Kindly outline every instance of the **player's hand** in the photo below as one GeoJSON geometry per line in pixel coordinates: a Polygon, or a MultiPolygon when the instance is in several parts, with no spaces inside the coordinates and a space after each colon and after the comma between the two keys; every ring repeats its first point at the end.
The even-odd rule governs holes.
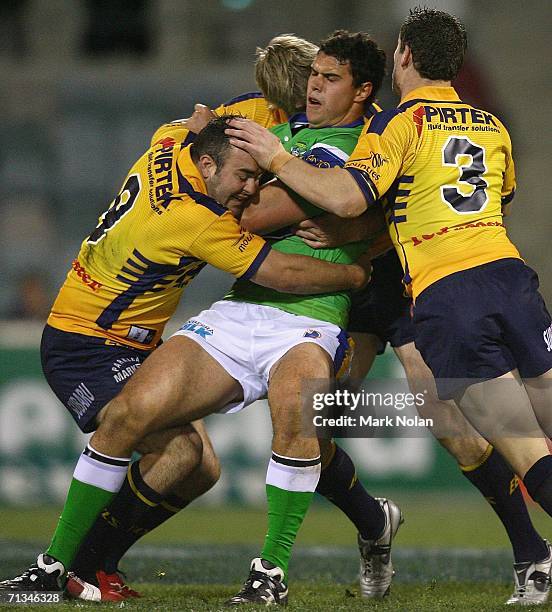
{"type": "Polygon", "coordinates": [[[372,259],[373,259],[393,248],[393,244],[388,231],[382,232],[377,236],[373,239],[367,252],[372,259]]]}
{"type": "Polygon", "coordinates": [[[371,260],[372,258],[370,252],[367,252],[363,254],[356,260],[355,265],[362,269],[364,274],[364,283],[360,286],[354,290],[360,290],[364,288],[369,283],[371,279],[372,267],[371,260]]]}
{"type": "Polygon", "coordinates": [[[188,118],[183,122],[186,128],[192,132],[197,134],[207,125],[210,120],[216,117],[216,114],[205,105],[199,103],[194,105],[194,112],[191,117],[188,118]]]}
{"type": "Polygon", "coordinates": [[[272,171],[276,174],[271,166],[272,162],[280,156],[288,156],[283,147],[278,137],[268,130],[254,122],[244,118],[236,118],[228,122],[229,127],[225,131],[230,137],[230,143],[235,146],[249,153],[256,161],[261,168],[272,171]]]}
{"type": "Polygon", "coordinates": [[[343,245],[349,241],[343,226],[346,228],[350,221],[331,215],[322,215],[315,218],[307,219],[299,223],[295,232],[306,244],[312,248],[331,248],[343,245]]]}

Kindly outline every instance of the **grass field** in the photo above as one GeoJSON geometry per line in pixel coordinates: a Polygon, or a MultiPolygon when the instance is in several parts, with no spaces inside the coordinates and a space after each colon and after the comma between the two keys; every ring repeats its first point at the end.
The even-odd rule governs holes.
{"type": "MultiPolygon", "coordinates": [[[[391,595],[383,603],[360,599],[356,579],[358,556],[354,545],[355,533],[347,520],[326,504],[312,508],[301,531],[290,568],[290,610],[320,611],[341,610],[478,610],[502,610],[512,588],[511,553],[500,525],[484,502],[470,494],[455,498],[432,495],[416,496],[399,494],[392,497],[404,508],[406,521],[397,538],[393,553],[396,574],[391,595]]],[[[209,508],[193,506],[147,537],[129,552],[122,565],[133,585],[144,594],[143,600],[125,600],[123,608],[130,610],[160,610],[207,611],[223,609],[224,600],[234,594],[246,576],[249,560],[257,555],[265,530],[264,510],[233,508],[209,508]]],[[[29,564],[46,542],[57,518],[57,509],[24,510],[0,508],[0,576],[11,576],[29,564]]],[[[61,610],[99,609],[97,605],[69,602],[54,608],[61,610]]],[[[535,511],[535,522],[545,537],[548,522],[542,511],[535,511]]],[[[121,608],[120,604],[105,604],[102,608],[121,608]]],[[[26,610],[45,609],[25,605],[26,610]]]]}

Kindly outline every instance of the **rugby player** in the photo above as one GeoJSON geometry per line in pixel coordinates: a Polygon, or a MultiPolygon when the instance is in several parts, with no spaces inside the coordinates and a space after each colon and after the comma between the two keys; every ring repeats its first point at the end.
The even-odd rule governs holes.
{"type": "MultiPolygon", "coordinates": [[[[232,142],[251,153],[264,168],[269,169],[291,188],[326,210],[347,217],[358,215],[383,196],[393,241],[404,270],[404,279],[414,298],[415,344],[434,375],[440,399],[454,399],[468,420],[487,438],[523,480],[529,492],[548,514],[552,514],[552,462],[543,431],[550,435],[550,381],[552,377],[551,318],[538,291],[538,280],[507,237],[502,218],[514,195],[515,181],[510,139],[502,123],[490,113],[461,102],[451,84],[462,63],[466,45],[466,31],[453,16],[431,9],[414,9],[403,24],[394,56],[393,86],[402,99],[398,108],[377,115],[366,128],[344,169],[315,169],[290,156],[273,137],[248,121],[233,120],[232,142]]],[[[547,556],[515,567],[516,589],[509,604],[543,603],[548,598],[552,557],[549,546],[547,556]]]]}
{"type": "MultiPolygon", "coordinates": [[[[118,600],[139,595],[124,584],[118,571],[120,560],[129,548],[146,533],[170,518],[217,481],[220,470],[210,444],[206,443],[202,459],[202,465],[182,482],[180,496],[174,496],[157,505],[152,505],[144,492],[145,486],[138,472],[138,463],[133,465],[120,491],[108,508],[104,509],[90,530],[73,563],[66,587],[69,593],[78,598],[96,600],[118,600]]],[[[255,77],[261,92],[243,94],[216,108],[214,113],[202,105],[196,105],[196,109],[189,119],[173,121],[160,127],[152,137],[151,146],[167,137],[186,144],[190,144],[195,136],[190,130],[197,133],[215,116],[235,113],[252,119],[267,127],[281,123],[299,109],[304,109],[306,86],[312,62],[319,48],[310,42],[290,34],[273,37],[265,48],[256,48],[255,77]]],[[[179,471],[179,462],[187,462],[183,449],[174,448],[175,459],[171,461],[171,469],[179,471]]],[[[237,218],[241,213],[241,203],[234,207],[230,201],[228,208],[237,218]]]]}
{"type": "MultiPolygon", "coordinates": [[[[159,344],[164,325],[173,312],[184,288],[207,263],[267,287],[299,294],[323,293],[361,287],[369,278],[369,266],[318,261],[313,258],[274,251],[265,240],[242,229],[227,208],[245,206],[258,194],[259,168],[249,155],[229,145],[224,117],[210,122],[189,148],[167,136],[150,148],[132,167],[118,196],[86,239],[57,298],[43,336],[41,352],[47,380],[83,431],[97,430],[77,464],[65,506],[48,551],[38,557],[37,563],[17,578],[0,583],[1,590],[59,590],[65,569],[71,566],[82,540],[102,509],[113,499],[127,477],[132,451],[144,452],[137,468],[129,472],[129,481],[150,506],[157,506],[179,491],[181,481],[202,463],[202,455],[210,443],[201,425],[166,416],[160,418],[157,410],[127,419],[107,402],[119,391],[113,383],[126,377],[115,377],[113,371],[140,366],[159,344]],[[175,436],[179,436],[176,452],[186,455],[177,470],[172,467],[175,449],[170,449],[175,436]],[[116,453],[105,453],[113,443],[116,453]],[[158,480],[151,486],[152,472],[158,480]]],[[[202,390],[199,376],[179,389],[192,412],[195,404],[189,398],[200,390],[202,406],[224,405],[215,399],[229,392],[228,383],[215,392],[210,391],[215,381],[204,358],[199,368],[209,382],[202,390]]],[[[158,401],[149,395],[154,404],[162,406],[162,390],[158,401]]]]}

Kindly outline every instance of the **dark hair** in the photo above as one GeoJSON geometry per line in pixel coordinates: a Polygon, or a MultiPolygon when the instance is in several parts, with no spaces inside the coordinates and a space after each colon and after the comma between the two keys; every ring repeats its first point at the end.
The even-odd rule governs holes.
{"type": "Polygon", "coordinates": [[[213,159],[217,166],[217,173],[223,165],[230,146],[229,137],[225,132],[228,127],[227,122],[231,119],[241,117],[241,115],[233,114],[225,114],[212,119],[208,123],[197,135],[194,140],[190,150],[191,157],[194,163],[198,162],[201,155],[207,154],[213,159]]]}
{"type": "Polygon", "coordinates": [[[433,9],[417,7],[412,9],[400,29],[400,51],[403,52],[406,44],[411,49],[414,66],[422,78],[433,80],[451,81],[456,77],[462,65],[467,45],[467,36],[465,28],[459,20],[453,15],[433,9]]]}
{"type": "Polygon", "coordinates": [[[385,63],[386,59],[385,52],[377,46],[367,33],[363,32],[351,33],[346,30],[337,30],[320,42],[320,51],[335,58],[342,64],[349,62],[354,86],[358,86],[365,82],[371,82],[373,87],[372,92],[367,102],[372,102],[381,86],[385,73],[385,63]]]}

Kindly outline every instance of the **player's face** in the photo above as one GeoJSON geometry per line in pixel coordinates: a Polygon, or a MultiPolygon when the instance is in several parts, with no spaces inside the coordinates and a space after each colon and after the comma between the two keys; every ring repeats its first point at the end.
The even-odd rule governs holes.
{"type": "Polygon", "coordinates": [[[247,153],[235,147],[231,146],[221,166],[215,169],[206,180],[207,189],[210,196],[232,211],[242,209],[248,205],[257,194],[259,189],[259,178],[262,172],[254,159],[247,153]]]}
{"type": "Polygon", "coordinates": [[[312,65],[307,87],[307,97],[306,112],[309,123],[313,127],[321,127],[345,125],[355,120],[362,113],[354,102],[360,90],[354,86],[349,62],[343,64],[333,57],[319,51],[312,65]]]}

